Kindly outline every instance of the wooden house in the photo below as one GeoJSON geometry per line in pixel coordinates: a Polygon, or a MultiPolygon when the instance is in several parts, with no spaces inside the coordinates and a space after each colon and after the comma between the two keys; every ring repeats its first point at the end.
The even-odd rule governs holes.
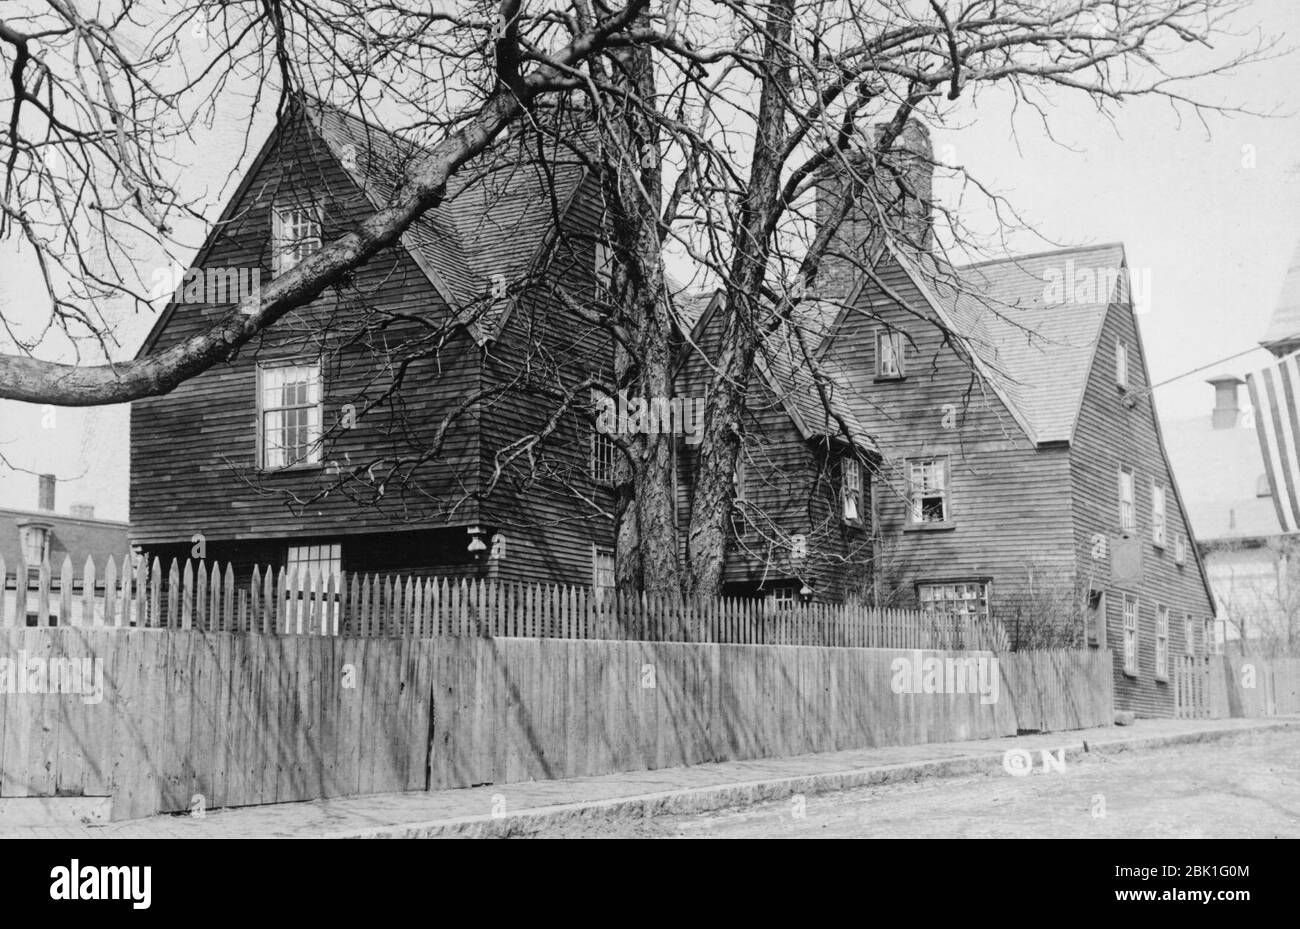
{"type": "MultiPolygon", "coordinates": [[[[302,573],[378,572],[588,584],[603,588],[613,584],[612,444],[593,429],[589,384],[612,378],[612,344],[598,317],[608,252],[598,240],[602,207],[598,185],[582,160],[545,132],[523,131],[458,171],[445,200],[351,278],[282,320],[229,360],[161,397],[135,402],[132,413],[131,523],[134,538],[151,556],[229,561],[244,576],[256,565],[285,566],[302,573]]],[[[206,285],[233,269],[270,279],[386,200],[421,147],[324,104],[308,100],[285,116],[260,150],[194,261],[194,288],[180,287],[139,352],[162,350],[211,326],[237,298],[206,285]]],[[[818,595],[848,585],[845,558],[784,560],[777,592],[759,559],[774,554],[755,537],[730,578],[735,589],[785,598],[811,581],[818,595]]],[[[763,414],[804,464],[797,476],[806,508],[841,507],[837,462],[818,449],[818,434],[780,402],[763,414]]],[[[821,527],[843,527],[824,513],[803,519],[778,518],[782,539],[810,533],[815,552],[821,527]]],[[[855,466],[858,482],[850,537],[864,534],[865,479],[855,466]]],[[[703,388],[696,368],[682,365],[682,396],[703,388]]],[[[708,326],[701,306],[682,326],[708,326]]],[[[845,542],[860,556],[862,539],[845,542]]],[[[780,499],[796,499],[787,484],[780,499]]]]}

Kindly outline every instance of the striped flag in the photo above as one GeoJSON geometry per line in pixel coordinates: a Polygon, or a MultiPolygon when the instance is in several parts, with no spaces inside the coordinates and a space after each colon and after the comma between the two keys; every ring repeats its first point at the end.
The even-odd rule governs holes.
{"type": "Polygon", "coordinates": [[[1284,357],[1263,369],[1247,375],[1246,379],[1254,413],[1255,426],[1276,512],[1283,531],[1291,533],[1300,529],[1300,401],[1300,352],[1284,357]]]}

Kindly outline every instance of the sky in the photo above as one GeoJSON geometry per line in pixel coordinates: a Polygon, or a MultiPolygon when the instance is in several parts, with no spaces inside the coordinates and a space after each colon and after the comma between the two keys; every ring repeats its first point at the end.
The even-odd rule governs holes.
{"type": "MultiPolygon", "coordinates": [[[[1270,356],[1255,347],[1264,333],[1300,235],[1300,56],[1289,54],[1229,76],[1200,82],[1201,94],[1273,116],[1207,114],[1205,126],[1187,110],[1180,117],[1166,102],[1136,99],[1118,111],[1113,125],[1077,94],[1060,97],[1049,113],[1052,138],[1026,112],[1013,119],[1004,95],[982,95],[959,127],[934,130],[933,141],[939,159],[959,164],[1006,197],[1045,239],[1022,233],[1010,238],[1010,253],[1031,253],[1059,246],[1122,242],[1130,268],[1150,282],[1150,295],[1138,318],[1153,384],[1175,379],[1155,391],[1157,409],[1164,421],[1209,415],[1214,390],[1204,380],[1219,373],[1241,374],[1264,365],[1270,356]],[[1215,364],[1240,351],[1249,355],[1215,364]]],[[[59,476],[58,511],[78,502],[94,504],[98,516],[126,520],[128,508],[129,416],[127,407],[55,410],[0,400],[0,453],[15,467],[59,476]]],[[[219,130],[205,143],[202,163],[194,165],[194,182],[215,191],[238,157],[235,132],[219,130]]],[[[1257,0],[1237,31],[1257,25],[1264,33],[1300,35],[1300,5],[1292,0],[1257,0]]],[[[0,303],[10,315],[32,295],[31,268],[17,268],[13,246],[0,243],[0,303]]],[[[36,476],[0,466],[0,507],[34,508],[36,476]]],[[[119,335],[126,355],[134,353],[153,321],[142,314],[125,320],[119,335]]],[[[987,232],[993,219],[984,205],[969,199],[963,220],[987,232]]],[[[958,192],[942,183],[936,193],[952,199],[958,192]]],[[[254,149],[267,131],[259,127],[253,134],[254,149]]],[[[214,217],[221,205],[214,197],[209,209],[214,217]]]]}

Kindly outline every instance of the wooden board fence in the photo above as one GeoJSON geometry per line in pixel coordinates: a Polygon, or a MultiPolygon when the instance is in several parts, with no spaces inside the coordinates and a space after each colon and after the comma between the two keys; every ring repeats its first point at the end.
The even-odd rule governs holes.
{"type": "Polygon", "coordinates": [[[102,571],[88,558],[78,578],[67,558],[55,574],[47,564],[31,570],[21,563],[10,573],[0,558],[0,627],[62,625],[182,629],[305,635],[495,636],[855,647],[1006,650],[1007,637],[997,622],[911,611],[872,609],[861,605],[816,603],[780,610],[760,598],[727,598],[699,601],[596,592],[586,587],[350,574],[298,577],[293,571],[254,568],[249,578],[237,583],[232,566],[150,561],[128,557],[107,560],[102,571]]]}
{"type": "Polygon", "coordinates": [[[1058,649],[999,654],[998,660],[1007,697],[1016,714],[1017,728],[1022,731],[1059,731],[1111,725],[1114,717],[1114,691],[1111,653],[1109,649],[1058,649]]]}
{"type": "Polygon", "coordinates": [[[112,630],[72,627],[0,629],[0,797],[112,796],[114,819],[203,807],[234,806],[424,788],[426,784],[432,661],[432,641],[406,638],[287,637],[162,630],[112,630]],[[69,674],[69,660],[92,659],[93,675],[69,674]],[[87,676],[102,682],[102,692],[85,686],[87,676]],[[21,666],[21,688],[11,675],[21,666]]]}

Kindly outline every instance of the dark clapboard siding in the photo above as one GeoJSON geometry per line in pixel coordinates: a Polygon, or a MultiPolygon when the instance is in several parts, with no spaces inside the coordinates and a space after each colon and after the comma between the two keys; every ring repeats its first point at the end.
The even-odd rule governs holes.
{"type": "Polygon", "coordinates": [[[905,607],[917,604],[917,583],[964,580],[989,582],[993,611],[1005,610],[1024,595],[1029,569],[1063,572],[1066,582],[1072,581],[1074,540],[1069,498],[1069,453],[1065,448],[1035,449],[999,398],[972,371],[970,364],[944,343],[939,328],[918,316],[926,304],[913,282],[892,260],[876,271],[886,286],[908,304],[903,309],[873,283],[866,283],[853,309],[844,316],[831,350],[849,376],[848,402],[868,433],[875,437],[885,458],[873,486],[882,546],[879,556],[882,602],[905,607]],[[906,530],[906,458],[949,455],[951,508],[955,529],[906,530]],[[908,334],[904,381],[875,381],[874,331],[885,323],[908,334]],[[944,429],[945,404],[956,406],[955,428],[944,429]]]}
{"type": "MultiPolygon", "coordinates": [[[[186,542],[197,532],[212,540],[338,537],[415,526],[463,525],[477,521],[478,438],[473,415],[452,430],[441,455],[416,469],[403,483],[390,483],[378,505],[361,507],[337,491],[298,512],[285,501],[287,492],[307,499],[333,479],[332,461],[344,468],[379,458],[417,454],[427,443],[445,412],[477,383],[478,351],[461,329],[436,357],[414,363],[407,373],[407,385],[394,400],[359,417],[355,430],[337,430],[323,452],[326,466],[273,474],[256,472],[255,366],[258,360],[325,354],[324,427],[337,427],[345,402],[361,407],[388,387],[390,346],[427,331],[420,319],[438,324],[448,316],[447,305],[403,249],[390,249],[375,257],[350,284],[324,294],[307,307],[288,316],[241,350],[235,359],[181,385],[169,395],[135,402],[132,412],[131,521],[135,540],[146,545],[186,542]],[[382,332],[341,349],[364,305],[413,316],[413,321],[396,320],[382,332]]],[[[324,201],[326,239],[340,234],[371,208],[315,137],[291,126],[273,140],[268,156],[241,188],[206,259],[208,267],[260,267],[263,281],[270,281],[270,204],[310,192],[324,201]]],[[[159,335],[154,350],[162,350],[209,327],[229,307],[180,304],[159,335]]]]}
{"type": "MultiPolygon", "coordinates": [[[[745,440],[745,509],[751,515],[743,538],[730,537],[723,579],[728,591],[735,594],[770,593],[775,586],[808,584],[816,601],[839,601],[851,594],[868,592],[871,583],[870,546],[867,529],[847,526],[839,519],[838,474],[832,459],[818,442],[805,439],[792,419],[776,389],[756,371],[750,381],[748,407],[742,430],[745,440]],[[798,563],[790,557],[789,540],[795,533],[807,536],[808,557],[798,563]]],[[[696,446],[678,442],[678,510],[683,558],[693,493],[696,446]]],[[[705,397],[713,371],[704,357],[689,349],[676,378],[675,391],[681,397],[705,397]]],[[[716,357],[722,330],[723,312],[720,308],[705,319],[695,341],[710,358],[716,357]]]]}
{"type": "Polygon", "coordinates": [[[1179,500],[1175,499],[1167,460],[1160,444],[1146,361],[1138,336],[1136,317],[1128,305],[1112,304],[1108,309],[1084,397],[1071,452],[1076,547],[1083,572],[1094,570],[1097,586],[1106,591],[1107,641],[1113,653],[1116,707],[1149,715],[1172,716],[1174,712],[1173,684],[1155,680],[1156,603],[1166,603],[1170,609],[1169,650],[1171,675],[1174,660],[1184,653],[1183,615],[1190,611],[1199,630],[1212,610],[1192,549],[1190,529],[1179,500]],[[1121,463],[1134,468],[1137,536],[1142,546],[1143,577],[1139,586],[1114,586],[1110,580],[1110,557],[1100,563],[1091,561],[1092,537],[1096,532],[1112,537],[1119,533],[1119,503],[1118,474],[1121,463]],[[1131,678],[1123,672],[1123,594],[1126,590],[1139,596],[1138,678],[1131,678]],[[1159,478],[1168,489],[1166,506],[1169,546],[1162,551],[1151,541],[1152,478],[1159,478]],[[1127,407],[1115,379],[1116,340],[1123,339],[1129,347],[1130,388],[1127,394],[1138,398],[1135,407],[1127,407]],[[1182,531],[1190,541],[1186,566],[1174,564],[1173,534],[1182,531]]]}
{"type": "MultiPolygon", "coordinates": [[[[539,434],[562,402],[552,394],[560,377],[568,390],[590,378],[612,379],[612,347],[607,332],[566,305],[556,291],[561,287],[574,301],[588,301],[594,291],[594,235],[600,228],[599,188],[594,179],[585,178],[569,203],[559,203],[564,219],[539,259],[533,281],[514,303],[498,339],[484,355],[482,378],[485,390],[504,388],[506,393],[486,403],[481,420],[481,486],[487,487],[497,466],[497,456],[524,437],[539,434]]],[[[586,413],[590,392],[584,389],[578,399],[585,412],[571,410],[532,456],[524,455],[509,467],[482,503],[481,522],[506,536],[506,558],[491,563],[491,576],[506,580],[536,580],[591,584],[594,547],[613,550],[612,494],[592,484],[589,463],[593,422],[586,413]]]]}

